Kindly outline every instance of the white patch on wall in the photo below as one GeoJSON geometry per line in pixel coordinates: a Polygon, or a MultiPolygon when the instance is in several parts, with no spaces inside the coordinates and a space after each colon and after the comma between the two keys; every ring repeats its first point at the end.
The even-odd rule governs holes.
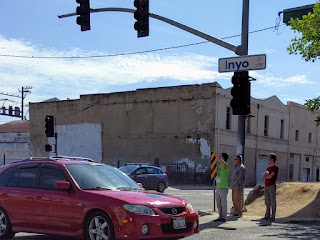
{"type": "Polygon", "coordinates": [[[187,158],[184,158],[178,161],[179,164],[184,163],[187,165],[188,165],[189,168],[195,168],[195,164],[194,161],[191,160],[187,158]]]}
{"type": "Polygon", "coordinates": [[[207,171],[208,167],[207,166],[203,168],[201,164],[198,164],[196,168],[196,172],[199,173],[205,173],[207,171]]]}
{"type": "Polygon", "coordinates": [[[199,120],[197,122],[197,131],[201,133],[201,132],[206,133],[210,133],[212,132],[213,116],[214,115],[210,114],[213,110],[213,106],[211,101],[208,101],[207,108],[208,114],[209,112],[209,117],[204,123],[199,120]]]}
{"type": "Polygon", "coordinates": [[[126,104],[126,111],[131,111],[133,107],[133,104],[126,104]]]}
{"type": "Polygon", "coordinates": [[[197,139],[189,138],[187,138],[186,141],[186,143],[190,144],[193,143],[197,143],[198,142],[197,139]]]}
{"type": "Polygon", "coordinates": [[[85,124],[60,125],[57,126],[57,135],[58,155],[72,156],[85,157],[91,158],[97,162],[102,162],[102,147],[101,140],[102,128],[100,124],[83,123],[85,124]]]}
{"type": "Polygon", "coordinates": [[[197,99],[199,100],[194,100],[190,101],[191,108],[196,110],[197,117],[198,115],[199,117],[202,113],[203,109],[203,100],[201,99],[197,99]]]}
{"type": "Polygon", "coordinates": [[[200,142],[200,146],[201,158],[203,158],[210,157],[211,155],[211,149],[207,141],[208,140],[206,140],[203,138],[202,138],[198,141],[200,142]]]}
{"type": "Polygon", "coordinates": [[[202,159],[206,158],[210,158],[211,154],[211,147],[209,145],[207,140],[203,138],[200,138],[200,140],[195,139],[191,138],[187,138],[186,141],[187,144],[195,144],[195,143],[199,144],[200,154],[201,152],[201,157],[202,159]]]}

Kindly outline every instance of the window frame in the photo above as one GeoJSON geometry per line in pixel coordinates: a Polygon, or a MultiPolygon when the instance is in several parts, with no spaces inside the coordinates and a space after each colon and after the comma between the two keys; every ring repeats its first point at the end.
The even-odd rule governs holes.
{"type": "Polygon", "coordinates": [[[284,139],[284,131],[285,119],[281,119],[280,124],[280,139],[284,139]]]}
{"type": "Polygon", "coordinates": [[[231,130],[231,122],[232,116],[231,111],[231,107],[227,106],[229,107],[226,107],[226,128],[227,130],[231,130]]]}
{"type": "Polygon", "coordinates": [[[37,182],[36,189],[50,191],[63,191],[65,190],[53,189],[48,189],[40,188],[39,185],[40,187],[41,170],[44,168],[53,169],[58,171],[62,174],[65,179],[64,181],[69,182],[70,186],[72,186],[68,177],[60,166],[52,164],[44,163],[46,164],[41,164],[41,167],[40,165],[37,178],[37,182]]]}
{"type": "Polygon", "coordinates": [[[269,115],[265,115],[264,120],[264,136],[269,136],[269,115]]]}
{"type": "Polygon", "coordinates": [[[299,130],[295,130],[295,141],[298,142],[299,140],[299,130]]]}
{"type": "Polygon", "coordinates": [[[11,173],[10,177],[7,180],[6,184],[3,186],[5,187],[20,188],[35,189],[37,185],[39,170],[39,164],[24,164],[15,168],[15,170],[11,173]],[[36,170],[35,177],[35,181],[32,187],[18,186],[18,181],[20,176],[21,170],[25,169],[29,169],[27,168],[35,168],[36,170]],[[8,186],[8,183],[9,179],[10,178],[17,173],[18,172],[19,172],[16,180],[15,184],[11,186],[8,186]]]}
{"type": "Polygon", "coordinates": [[[308,136],[308,143],[311,144],[312,142],[312,133],[309,133],[308,136]]]}

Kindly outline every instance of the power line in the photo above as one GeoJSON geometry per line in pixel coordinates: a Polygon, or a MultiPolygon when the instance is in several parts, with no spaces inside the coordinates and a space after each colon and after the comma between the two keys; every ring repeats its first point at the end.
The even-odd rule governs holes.
{"type": "MultiPolygon", "coordinates": [[[[123,56],[140,54],[147,53],[162,51],[175,49],[187,47],[204,44],[211,42],[209,41],[203,41],[199,42],[187,44],[175,46],[163,48],[153,49],[149,50],[132,52],[126,53],[111,54],[105,55],[101,55],[81,56],[66,56],[62,57],[54,56],[28,56],[16,55],[4,54],[0,54],[0,57],[24,58],[31,59],[78,59],[99,58],[112,57],[119,56],[123,56]]],[[[264,31],[272,29],[275,29],[279,27],[279,25],[269,27],[249,32],[250,34],[264,31]]],[[[220,39],[228,39],[237,37],[241,36],[241,34],[237,34],[237,35],[230,36],[222,38],[220,39]]],[[[286,24],[282,24],[281,26],[285,25],[286,24]]]]}

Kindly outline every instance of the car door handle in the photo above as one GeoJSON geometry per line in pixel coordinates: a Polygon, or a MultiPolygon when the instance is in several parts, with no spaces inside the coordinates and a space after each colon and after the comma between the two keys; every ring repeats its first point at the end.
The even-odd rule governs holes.
{"type": "Polygon", "coordinates": [[[37,195],[36,198],[38,199],[42,198],[42,195],[37,195]]]}
{"type": "Polygon", "coordinates": [[[1,195],[5,197],[8,195],[7,192],[3,192],[1,195]]]}

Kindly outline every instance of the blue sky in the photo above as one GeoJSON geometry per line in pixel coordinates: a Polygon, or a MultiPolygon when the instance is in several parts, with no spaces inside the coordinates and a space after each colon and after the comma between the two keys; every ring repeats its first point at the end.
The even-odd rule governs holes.
{"type": "MultiPolygon", "coordinates": [[[[33,86],[32,93],[27,96],[26,101],[35,102],[57,97],[61,100],[79,98],[79,94],[104,93],[133,90],[143,88],[205,83],[217,81],[224,88],[231,87],[231,73],[218,73],[218,58],[237,56],[230,51],[211,43],[206,43],[189,47],[149,53],[123,56],[80,59],[38,58],[24,58],[32,56],[53,57],[68,57],[119,54],[170,47],[200,42],[204,40],[167,24],[150,18],[150,37],[137,39],[137,34],[133,27],[135,21],[133,14],[108,12],[91,14],[91,31],[80,32],[80,26],[75,23],[76,17],[59,19],[57,15],[75,12],[77,5],[76,0],[2,0],[0,13],[0,92],[19,94],[18,89],[22,86],[33,86]]],[[[277,31],[270,30],[249,34],[249,54],[267,54],[267,69],[249,73],[258,80],[252,83],[252,96],[256,98],[265,98],[276,94],[282,102],[293,101],[304,104],[305,99],[320,96],[319,78],[320,72],[319,62],[307,63],[299,56],[289,55],[286,49],[295,34],[288,26],[280,26],[277,31]]],[[[219,1],[215,0],[150,0],[150,12],[169,18],[220,38],[236,35],[241,32],[241,16],[242,0],[219,1]]],[[[250,32],[274,26],[279,12],[285,9],[315,3],[315,0],[270,0],[266,1],[252,0],[250,4],[250,32]]],[[[91,0],[91,8],[117,7],[134,8],[132,0],[91,0]]],[[[20,100],[0,95],[0,105],[4,103],[3,99],[9,99],[5,104],[19,105],[19,103],[10,103],[9,100],[20,100]]],[[[240,37],[235,37],[227,40],[235,45],[240,45],[240,37]]],[[[0,117],[0,122],[17,119],[0,117]]]]}

